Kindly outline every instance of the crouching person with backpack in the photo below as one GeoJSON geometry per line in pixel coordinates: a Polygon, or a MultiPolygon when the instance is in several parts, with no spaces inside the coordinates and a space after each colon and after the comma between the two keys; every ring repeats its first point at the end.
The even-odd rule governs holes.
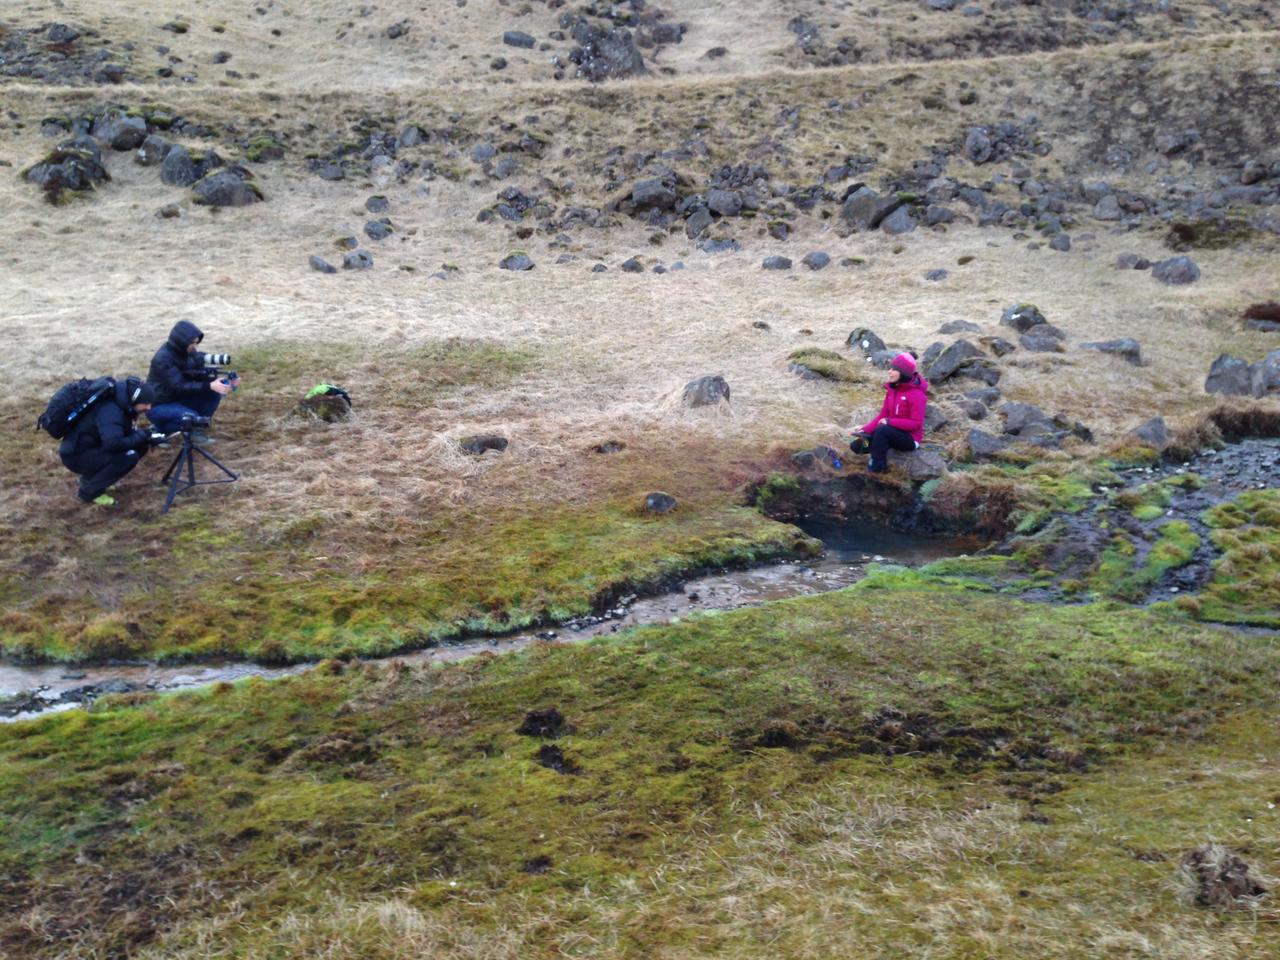
{"type": "Polygon", "coordinates": [[[100,398],[78,416],[60,444],[59,453],[64,466],[81,477],[78,496],[83,502],[112,507],[116,501],[105,492],[135,468],[150,449],[152,434],[150,430],[135,427],[137,416],[150,410],[155,398],[154,390],[139,378],[129,377],[106,389],[100,398]]]}

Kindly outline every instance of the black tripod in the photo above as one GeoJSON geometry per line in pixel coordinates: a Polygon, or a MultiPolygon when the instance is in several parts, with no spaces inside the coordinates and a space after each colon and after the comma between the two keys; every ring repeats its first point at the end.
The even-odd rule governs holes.
{"type": "Polygon", "coordinates": [[[191,430],[183,430],[181,434],[182,438],[182,445],[161,480],[161,484],[168,484],[168,493],[162,513],[167,513],[176,495],[195,486],[236,482],[238,476],[205,450],[194,442],[191,430]],[[213,479],[197,480],[195,470],[195,453],[211,463],[226,476],[213,479]]]}

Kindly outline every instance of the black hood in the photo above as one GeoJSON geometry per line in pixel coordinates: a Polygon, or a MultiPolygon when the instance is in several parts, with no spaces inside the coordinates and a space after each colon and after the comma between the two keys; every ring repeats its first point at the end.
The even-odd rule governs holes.
{"type": "Polygon", "coordinates": [[[154,403],[154,391],[152,387],[138,377],[128,377],[117,382],[115,388],[114,402],[122,409],[132,414],[134,403],[154,403]]]}
{"type": "Polygon", "coordinates": [[[176,323],[171,330],[167,342],[185,354],[191,344],[202,340],[204,334],[195,324],[187,320],[181,320],[176,323]]]}

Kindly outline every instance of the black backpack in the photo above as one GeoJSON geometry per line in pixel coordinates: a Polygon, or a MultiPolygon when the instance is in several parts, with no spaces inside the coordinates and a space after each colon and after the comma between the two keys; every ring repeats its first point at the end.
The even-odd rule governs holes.
{"type": "Polygon", "coordinates": [[[83,416],[101,400],[113,391],[116,385],[112,377],[101,377],[94,380],[82,379],[64,384],[52,396],[44,413],[39,416],[35,428],[44,430],[55,439],[63,439],[73,431],[83,416]]]}

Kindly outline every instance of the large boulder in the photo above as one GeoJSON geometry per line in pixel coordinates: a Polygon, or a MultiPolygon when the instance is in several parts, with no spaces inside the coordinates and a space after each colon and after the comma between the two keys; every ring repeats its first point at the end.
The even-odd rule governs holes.
{"type": "Polygon", "coordinates": [[[526,254],[521,252],[517,252],[509,255],[499,262],[499,268],[511,271],[525,271],[532,270],[535,265],[531,258],[526,254]]]}
{"type": "Polygon", "coordinates": [[[955,374],[966,361],[984,356],[983,351],[968,341],[961,338],[945,348],[924,369],[925,376],[931,383],[940,383],[955,374]]]}
{"type": "Polygon", "coordinates": [[[889,450],[888,461],[890,465],[899,467],[905,471],[913,482],[921,483],[941,477],[947,472],[947,463],[940,453],[928,447],[921,447],[909,452],[889,450]]]}
{"type": "Polygon", "coordinates": [[[999,410],[1005,421],[1005,433],[1020,437],[1035,436],[1054,430],[1053,420],[1045,412],[1035,405],[1015,402],[1006,402],[999,410]]]}
{"type": "Polygon", "coordinates": [[[869,329],[864,327],[859,327],[852,331],[846,341],[847,346],[862,353],[864,357],[870,357],[887,349],[885,342],[877,335],[869,329]]]}
{"type": "Polygon", "coordinates": [[[1244,360],[1223,354],[1212,363],[1204,385],[1205,392],[1230,395],[1250,395],[1252,391],[1252,371],[1250,365],[1244,360]]]}
{"type": "Polygon", "coordinates": [[[577,66],[577,76],[593,82],[624,78],[648,73],[642,55],[635,45],[632,34],[624,28],[616,27],[606,31],[589,23],[586,19],[580,17],[572,26],[572,37],[579,45],[570,51],[568,59],[577,66]]]}
{"type": "Polygon", "coordinates": [[[866,186],[860,185],[848,194],[841,207],[840,216],[847,226],[860,231],[874,230],[880,227],[883,221],[903,205],[904,201],[895,196],[884,198],[866,186]]]}
{"type": "Polygon", "coordinates": [[[1280,395],[1280,350],[1276,350],[1269,353],[1251,368],[1251,393],[1258,398],[1280,395]]]}
{"type": "Polygon", "coordinates": [[[976,428],[972,428],[966,438],[966,443],[968,458],[973,461],[991,460],[1009,447],[1011,443],[1008,439],[990,434],[976,428]]]}
{"type": "Polygon", "coordinates": [[[1159,451],[1163,451],[1169,441],[1169,431],[1166,423],[1162,417],[1157,416],[1146,421],[1131,431],[1130,435],[1138,441],[1159,451]]]}
{"type": "Polygon", "coordinates": [[[1140,344],[1135,339],[1126,337],[1107,341],[1088,342],[1080,344],[1081,349],[1093,350],[1116,356],[1133,365],[1140,366],[1142,362],[1140,344]]]}
{"type": "Polygon", "coordinates": [[[260,202],[264,199],[261,191],[251,180],[252,175],[242,168],[234,168],[226,170],[220,170],[205,177],[193,185],[194,203],[217,207],[241,207],[260,202]]]}
{"type": "Polygon", "coordinates": [[[186,148],[175,144],[164,158],[161,168],[161,180],[166,184],[182,187],[191,186],[205,177],[215,169],[223,167],[225,163],[215,151],[193,154],[186,148]]]}
{"type": "Polygon", "coordinates": [[[898,207],[882,219],[879,225],[883,232],[890,235],[899,235],[911,232],[916,229],[917,224],[908,207],[904,205],[898,207]]]}
{"type": "Polygon", "coordinates": [[[92,137],[109,145],[114,151],[125,151],[135,149],[141,145],[147,135],[146,121],[142,117],[128,116],[122,110],[114,109],[105,112],[94,121],[91,130],[92,137]]]}
{"type": "Polygon", "coordinates": [[[682,392],[681,401],[684,406],[689,407],[711,406],[730,402],[730,387],[724,377],[719,375],[707,375],[694,380],[685,385],[682,392]]]}
{"type": "Polygon", "coordinates": [[[26,180],[40,187],[45,193],[50,202],[59,203],[71,195],[95,189],[98,184],[108,181],[110,177],[103,164],[101,147],[89,136],[81,136],[63,142],[42,161],[26,171],[26,180]]]}
{"type": "Polygon", "coordinates": [[[743,206],[743,198],[741,192],[734,190],[717,189],[710,190],[707,194],[707,206],[712,212],[721,216],[735,216],[742,212],[743,206]]]}
{"type": "Polygon", "coordinates": [[[1151,268],[1153,277],[1163,283],[1170,285],[1183,285],[1192,283],[1200,278],[1200,269],[1190,257],[1184,256],[1178,256],[1154,263],[1151,268]]]}
{"type": "Polygon", "coordinates": [[[668,210],[674,208],[679,198],[675,190],[664,179],[653,178],[637,181],[632,187],[631,200],[637,211],[656,209],[668,210]]]}

